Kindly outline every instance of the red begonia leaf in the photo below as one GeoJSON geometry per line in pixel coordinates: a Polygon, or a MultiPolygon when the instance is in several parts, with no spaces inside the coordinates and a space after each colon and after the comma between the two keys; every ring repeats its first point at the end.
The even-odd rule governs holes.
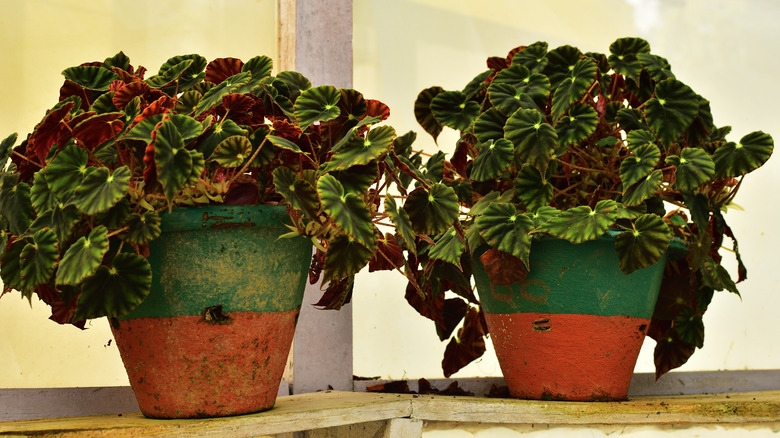
{"type": "Polygon", "coordinates": [[[353,289],[353,283],[351,278],[347,277],[341,279],[329,282],[326,290],[321,298],[314,306],[321,309],[332,310],[339,310],[344,305],[350,302],[353,289]]]}
{"type": "Polygon", "coordinates": [[[366,111],[364,117],[381,117],[380,121],[386,120],[390,115],[390,110],[388,106],[381,102],[377,100],[370,99],[366,99],[366,111]]]}
{"type": "Polygon", "coordinates": [[[297,140],[301,134],[301,130],[296,126],[283,119],[277,119],[273,121],[273,126],[271,132],[274,136],[281,137],[291,141],[297,140]]]}
{"type": "Polygon", "coordinates": [[[66,80],[60,90],[60,101],[72,96],[75,96],[79,98],[81,102],[81,109],[85,111],[89,109],[93,102],[92,98],[93,94],[90,90],[85,89],[73,81],[66,80]]]}
{"type": "Polygon", "coordinates": [[[212,83],[217,84],[234,75],[241,73],[244,63],[240,59],[234,58],[217,58],[210,62],[207,66],[205,71],[206,75],[205,80],[212,83]]]}
{"type": "Polygon", "coordinates": [[[443,315],[444,297],[444,293],[433,294],[428,290],[421,295],[411,282],[407,286],[405,298],[409,304],[423,316],[432,320],[441,327],[445,326],[443,315]]]}
{"type": "Polygon", "coordinates": [[[167,96],[162,96],[153,102],[144,109],[140,115],[135,118],[134,123],[138,123],[145,119],[154,115],[166,113],[171,109],[175,107],[175,100],[167,96]]]}
{"type": "Polygon", "coordinates": [[[452,339],[446,348],[442,363],[442,367],[445,377],[449,378],[453,374],[474,360],[482,356],[486,350],[484,338],[488,332],[483,313],[475,307],[470,307],[468,312],[465,317],[463,326],[458,332],[457,337],[452,339]]]}
{"type": "Polygon", "coordinates": [[[74,102],[67,102],[59,108],[48,112],[44,119],[37,125],[33,134],[30,138],[28,145],[28,149],[34,152],[40,163],[44,163],[47,155],[53,144],[58,142],[62,133],[66,128],[65,123],[65,119],[74,106],[74,102]]]}
{"type": "Polygon", "coordinates": [[[396,240],[392,234],[386,233],[384,237],[379,239],[378,244],[378,249],[373,258],[369,263],[369,272],[372,272],[380,270],[390,270],[402,267],[404,263],[403,250],[401,246],[396,240]]]}
{"type": "Polygon", "coordinates": [[[93,150],[98,146],[116,136],[123,128],[124,124],[121,118],[124,117],[124,113],[108,113],[93,116],[81,122],[73,128],[73,136],[80,140],[89,151],[93,150]]]}
{"type": "Polygon", "coordinates": [[[124,109],[127,104],[134,98],[137,96],[143,96],[148,92],[149,88],[147,83],[140,81],[128,83],[116,91],[116,93],[113,98],[114,105],[119,109],[124,109]]]}

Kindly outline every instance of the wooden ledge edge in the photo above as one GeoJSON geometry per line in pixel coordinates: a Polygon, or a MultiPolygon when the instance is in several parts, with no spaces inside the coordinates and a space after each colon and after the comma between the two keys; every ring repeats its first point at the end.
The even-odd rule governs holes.
{"type": "Polygon", "coordinates": [[[426,422],[520,424],[577,425],[599,424],[630,425],[686,424],[690,425],[733,424],[780,424],[780,391],[680,396],[648,396],[634,397],[624,402],[567,402],[480,398],[476,397],[324,391],[316,393],[279,397],[275,409],[255,414],[232,417],[185,420],[160,420],[144,418],[140,413],[0,422],[0,435],[54,435],[75,436],[81,434],[127,437],[131,436],[214,435],[229,437],[278,434],[402,418],[409,418],[426,422]]]}

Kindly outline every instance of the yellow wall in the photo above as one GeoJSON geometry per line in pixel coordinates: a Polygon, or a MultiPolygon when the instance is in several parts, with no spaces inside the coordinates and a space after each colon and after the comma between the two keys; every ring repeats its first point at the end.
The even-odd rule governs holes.
{"type": "MultiPolygon", "coordinates": [[[[153,74],[166,59],[179,54],[198,53],[210,60],[219,57],[237,57],[245,60],[261,54],[277,59],[275,0],[141,0],[123,1],[101,0],[0,0],[0,138],[17,131],[22,139],[56,102],[64,78],[59,73],[68,67],[90,61],[101,61],[121,50],[129,56],[134,66],[143,65],[153,74]]],[[[55,387],[127,385],[128,381],[116,348],[105,320],[92,321],[84,333],[71,326],[61,326],[48,320],[49,309],[34,299],[33,309],[14,292],[0,299],[0,387],[55,387]]]]}
{"type": "MultiPolygon", "coordinates": [[[[448,89],[461,89],[466,82],[484,69],[487,56],[503,56],[513,47],[543,40],[552,48],[569,43],[585,51],[607,52],[609,44],[619,37],[639,36],[649,40],[654,53],[668,58],[676,75],[710,101],[716,125],[733,125],[732,141],[753,130],[764,130],[780,140],[776,102],[780,101],[780,86],[776,79],[780,64],[780,30],[776,24],[780,16],[780,3],[772,0],[538,0],[422,0],[370,1],[356,0],[354,14],[355,88],[390,105],[390,122],[399,132],[418,131],[417,147],[436,152],[437,147],[415,122],[411,108],[418,91],[436,84],[448,89]]],[[[779,211],[780,158],[774,156],[764,168],[748,176],[736,200],[746,211],[730,211],[726,218],[739,239],[740,247],[750,278],[739,286],[744,300],[726,292],[718,293],[705,318],[706,344],[682,370],[751,369],[780,368],[780,327],[775,322],[780,303],[777,285],[780,235],[774,228],[779,211]]],[[[396,274],[359,276],[354,297],[354,374],[395,378],[441,377],[440,362],[445,345],[439,342],[431,322],[419,316],[403,301],[404,289],[396,274]]],[[[463,370],[453,377],[501,375],[491,349],[482,361],[463,370]]],[[[653,340],[647,340],[636,371],[651,372],[653,340]]],[[[455,135],[441,136],[438,145],[448,154],[453,148],[455,135]]]]}

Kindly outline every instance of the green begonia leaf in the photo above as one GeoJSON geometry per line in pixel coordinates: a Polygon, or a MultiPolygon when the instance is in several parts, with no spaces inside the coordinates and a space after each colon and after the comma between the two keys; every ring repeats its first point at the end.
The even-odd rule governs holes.
{"type": "Polygon", "coordinates": [[[431,100],[430,107],[432,113],[438,123],[460,131],[468,129],[479,114],[480,112],[480,106],[478,102],[467,100],[467,95],[459,91],[443,91],[438,94],[431,100]]]}
{"type": "Polygon", "coordinates": [[[311,125],[316,122],[325,122],[336,118],[340,115],[341,111],[338,105],[341,95],[338,89],[330,85],[321,86],[310,88],[302,92],[294,104],[294,113],[301,130],[304,131],[311,125]]]}
{"type": "Polygon", "coordinates": [[[491,247],[512,255],[522,260],[526,267],[529,268],[529,257],[531,241],[530,233],[534,228],[534,223],[531,218],[523,214],[518,213],[514,205],[506,203],[491,203],[475,221],[480,234],[491,247]]]}
{"type": "Polygon", "coordinates": [[[109,240],[107,236],[107,229],[103,226],[98,226],[90,232],[89,236],[82,236],[73,244],[68,249],[65,253],[58,267],[56,277],[56,283],[59,285],[78,285],[88,276],[93,275],[102,262],[104,256],[107,252],[109,247],[109,240]]]}
{"type": "Polygon", "coordinates": [[[160,216],[155,212],[151,211],[141,213],[132,213],[125,219],[124,224],[128,229],[120,237],[129,243],[139,245],[147,243],[157,238],[162,233],[160,228],[161,220],[160,216]]]}
{"type": "Polygon", "coordinates": [[[28,243],[26,240],[17,240],[4,251],[0,265],[0,277],[4,286],[14,288],[24,292],[30,291],[33,287],[27,285],[22,281],[21,270],[21,254],[23,250],[28,243]]]}
{"type": "Polygon", "coordinates": [[[393,127],[389,126],[378,126],[368,132],[365,139],[355,136],[348,144],[343,147],[334,155],[326,166],[328,170],[344,170],[356,165],[364,165],[370,163],[391,150],[392,142],[395,137],[395,131],[393,127]]]}
{"type": "Polygon", "coordinates": [[[586,205],[574,207],[564,211],[555,217],[550,219],[540,227],[540,230],[555,236],[576,244],[596,239],[603,235],[609,227],[613,225],[617,219],[619,207],[615,201],[609,200],[600,200],[593,209],[586,205]]]}
{"type": "Polygon", "coordinates": [[[291,151],[297,153],[303,153],[303,152],[298,145],[284,138],[271,135],[267,135],[266,138],[270,143],[279,148],[291,151]]]}
{"type": "Polygon", "coordinates": [[[340,182],[333,175],[325,174],[317,181],[317,192],[321,200],[323,211],[329,215],[338,227],[358,243],[369,248],[376,245],[372,243],[376,239],[374,226],[368,208],[360,196],[352,193],[346,193],[340,182]]]}
{"type": "Polygon", "coordinates": [[[654,134],[647,129],[636,129],[629,132],[626,137],[629,149],[633,150],[638,147],[643,145],[650,144],[656,145],[656,138],[654,134]]]}
{"type": "Polygon", "coordinates": [[[47,182],[44,172],[37,172],[33,178],[33,184],[30,191],[30,196],[31,202],[34,208],[39,214],[46,210],[50,210],[54,206],[56,199],[47,182]]]}
{"type": "Polygon", "coordinates": [[[292,71],[284,71],[277,74],[276,79],[284,83],[288,88],[290,100],[294,102],[300,95],[302,91],[310,89],[312,85],[308,78],[298,72],[292,71]]]}
{"type": "Polygon", "coordinates": [[[18,179],[18,174],[14,174],[6,173],[1,176],[2,186],[0,189],[0,213],[8,220],[10,232],[15,235],[21,235],[28,227],[35,217],[35,211],[31,201],[30,186],[24,183],[15,184],[18,179]]]}
{"type": "Polygon", "coordinates": [[[49,187],[55,196],[62,198],[81,184],[87,172],[87,162],[88,158],[86,150],[74,145],[69,145],[60,151],[46,168],[43,173],[46,178],[49,187]]]}
{"type": "Polygon", "coordinates": [[[773,140],[770,135],[760,131],[756,131],[746,135],[742,138],[738,144],[731,142],[721,145],[715,152],[712,157],[715,163],[716,175],[719,177],[732,177],[745,174],[763,165],[769,158],[773,151],[773,140]]]}
{"type": "Polygon", "coordinates": [[[250,84],[259,84],[259,81],[270,76],[273,69],[273,61],[271,58],[264,55],[260,55],[252,58],[247,61],[242,68],[242,72],[251,72],[252,76],[250,84]]]}
{"type": "Polygon", "coordinates": [[[221,102],[224,96],[235,92],[243,86],[247,84],[252,78],[252,72],[242,72],[229,77],[217,85],[213,87],[203,95],[203,97],[195,109],[195,114],[196,116],[221,102]]]}
{"type": "Polygon", "coordinates": [[[12,153],[17,137],[17,133],[13,133],[4,139],[0,142],[0,176],[4,172],[8,160],[12,153]]]}
{"type": "Polygon", "coordinates": [[[685,84],[675,79],[668,79],[657,83],[655,90],[655,97],[647,101],[645,109],[646,117],[651,129],[662,142],[667,146],[684,133],[698,115],[699,99],[695,92],[685,84]]]}
{"type": "Polygon", "coordinates": [[[20,271],[22,283],[27,286],[34,287],[42,283],[47,282],[54,270],[59,254],[57,238],[55,232],[48,228],[44,228],[36,232],[32,238],[32,242],[26,244],[19,255],[20,261],[20,271]]]}
{"type": "Polygon", "coordinates": [[[204,157],[210,156],[219,144],[224,140],[235,135],[246,135],[247,131],[239,126],[233,121],[229,119],[222,119],[222,121],[211,126],[198,143],[196,149],[203,153],[204,157]]]}
{"type": "Polygon", "coordinates": [[[649,73],[651,78],[656,81],[660,81],[671,78],[675,78],[674,74],[671,71],[671,67],[668,61],[662,57],[648,53],[638,53],[636,56],[645,70],[649,73]]]}
{"type": "Polygon", "coordinates": [[[655,170],[648,175],[648,176],[636,183],[625,188],[623,196],[622,203],[627,206],[634,206],[638,205],[655,194],[658,190],[660,185],[663,180],[663,173],[659,170],[655,170]]]}
{"type": "Polygon", "coordinates": [[[520,108],[529,108],[534,109],[536,106],[529,96],[525,95],[511,85],[504,83],[493,83],[488,90],[488,96],[491,104],[499,111],[506,116],[510,115],[520,108]]]}
{"type": "Polygon", "coordinates": [[[428,189],[421,187],[416,189],[409,194],[403,208],[407,213],[415,231],[424,234],[438,234],[446,231],[457,218],[459,212],[457,195],[453,189],[441,183],[435,183],[428,189]]]}
{"type": "Polygon", "coordinates": [[[375,249],[378,243],[378,238],[375,233],[374,238],[367,247],[345,236],[341,235],[337,236],[334,240],[328,243],[328,247],[325,257],[323,282],[327,282],[354,275],[364,267],[373,257],[375,249]]]}
{"type": "Polygon", "coordinates": [[[110,317],[119,317],[127,314],[145,299],[150,292],[152,276],[151,268],[146,258],[133,253],[120,253],[113,257],[109,266],[100,266],[94,275],[85,280],[78,299],[74,319],[91,319],[105,316],[110,317]]]}
{"type": "Polygon", "coordinates": [[[54,230],[57,235],[59,242],[65,242],[70,235],[74,227],[79,221],[81,218],[81,213],[75,205],[71,204],[64,205],[58,204],[54,206],[51,212],[51,222],[50,227],[54,230]]]}
{"type": "Polygon", "coordinates": [[[715,164],[709,154],[702,149],[694,148],[683,148],[680,156],[667,156],[666,162],[676,167],[675,178],[675,187],[682,190],[689,190],[694,189],[711,180],[715,172],[715,164]]]}
{"type": "Polygon", "coordinates": [[[615,248],[619,257],[619,266],[622,271],[627,274],[653,265],[659,261],[667,248],[672,235],[669,228],[662,218],[654,214],[644,214],[634,221],[634,230],[625,231],[616,236],[615,248]]]}
{"type": "MultiPolygon", "coordinates": [[[[203,132],[204,128],[202,124],[195,119],[186,115],[176,114],[158,114],[145,119],[133,127],[128,133],[123,136],[127,139],[141,140],[149,143],[152,139],[152,133],[164,117],[172,122],[185,142],[199,136],[203,132]]],[[[245,131],[240,130],[241,134],[245,131]]]]}
{"type": "Polygon", "coordinates": [[[558,122],[555,127],[558,138],[559,145],[568,145],[577,143],[586,139],[596,130],[599,116],[595,109],[589,105],[582,103],[575,103],[569,110],[567,115],[564,115],[558,122]]]}
{"type": "Polygon", "coordinates": [[[480,91],[486,87],[486,81],[488,77],[492,74],[492,70],[486,70],[471,79],[463,89],[462,92],[465,96],[467,100],[471,99],[473,97],[480,91]]]}
{"type": "Polygon", "coordinates": [[[620,125],[620,128],[630,133],[636,130],[645,130],[649,129],[648,125],[645,123],[643,115],[641,111],[634,108],[622,108],[617,111],[616,119],[620,125]]]}
{"type": "Polygon", "coordinates": [[[379,167],[376,160],[364,165],[355,165],[346,170],[342,170],[330,172],[343,185],[345,192],[358,194],[366,192],[372,184],[376,182],[379,176],[379,167]]]}
{"type": "Polygon", "coordinates": [[[97,66],[77,66],[65,69],[62,73],[70,81],[74,82],[80,86],[89,90],[102,91],[107,91],[112,82],[119,79],[118,75],[109,69],[97,66]]]}
{"type": "Polygon", "coordinates": [[[488,142],[490,140],[496,140],[504,138],[504,126],[508,118],[498,110],[494,108],[490,108],[484,112],[475,120],[473,132],[479,142],[484,143],[488,142]]]}
{"type": "Polygon", "coordinates": [[[284,167],[277,167],[273,172],[273,179],[276,191],[282,195],[287,203],[294,209],[303,211],[308,218],[316,218],[320,208],[320,204],[319,197],[315,188],[308,180],[297,178],[290,168],[284,167]]]}
{"type": "Polygon", "coordinates": [[[460,259],[465,250],[465,243],[463,239],[453,227],[451,227],[437,239],[433,247],[430,248],[429,255],[431,259],[441,260],[455,265],[460,267],[460,259]]]}
{"type": "Polygon", "coordinates": [[[418,95],[414,104],[414,114],[417,121],[424,130],[433,137],[435,142],[443,129],[441,125],[432,114],[430,106],[432,100],[440,93],[444,91],[442,87],[435,86],[422,90],[418,95]]]}
{"type": "Polygon", "coordinates": [[[619,172],[624,187],[628,187],[633,184],[643,179],[651,173],[660,160],[661,152],[655,144],[650,143],[646,143],[639,146],[632,148],[633,157],[626,157],[621,164],[619,172]]]}
{"type": "MultiPolygon", "coordinates": [[[[519,64],[513,64],[513,65],[499,72],[493,80],[493,84],[506,84],[512,86],[520,96],[520,100],[523,104],[525,108],[531,108],[538,109],[546,103],[550,93],[550,80],[545,76],[538,73],[531,73],[528,68],[519,64]]],[[[511,111],[504,114],[510,114],[515,111],[511,111]]]]}
{"type": "Polygon", "coordinates": [[[687,306],[683,306],[674,319],[674,332],[679,340],[686,343],[699,348],[703,348],[704,336],[704,323],[701,315],[697,314],[694,310],[687,306]]]}
{"type": "Polygon", "coordinates": [[[228,137],[219,144],[209,158],[208,161],[214,161],[223,167],[229,168],[241,166],[251,155],[252,151],[252,143],[248,138],[242,135],[228,137]]]}
{"type": "Polygon", "coordinates": [[[173,122],[166,120],[159,124],[153,137],[154,155],[158,179],[162,185],[166,197],[170,202],[179,190],[190,180],[193,166],[193,158],[189,150],[184,148],[184,142],[173,122]]]}
{"type": "Polygon", "coordinates": [[[548,44],[542,41],[538,41],[515,53],[511,61],[512,65],[519,64],[524,66],[532,72],[540,72],[546,67],[548,60],[546,56],[548,48],[548,44]]]}
{"type": "Polygon", "coordinates": [[[578,48],[568,45],[564,45],[549,51],[546,55],[548,62],[544,70],[551,83],[551,88],[555,89],[568,78],[571,78],[572,73],[577,63],[582,60],[583,56],[582,52],[578,48]]]}
{"type": "Polygon", "coordinates": [[[514,181],[514,187],[516,195],[525,205],[529,211],[533,212],[542,207],[548,205],[553,195],[553,186],[547,181],[546,181],[535,167],[528,165],[524,165],[518,173],[514,181]]]}
{"type": "Polygon", "coordinates": [[[643,67],[638,58],[639,53],[650,53],[650,47],[646,40],[639,38],[630,38],[621,38],[612,43],[609,48],[610,51],[609,62],[615,72],[622,74],[632,79],[634,82],[639,83],[639,76],[643,67]]]}
{"type": "Polygon", "coordinates": [[[413,229],[411,221],[407,212],[402,209],[398,209],[397,204],[392,196],[387,196],[384,203],[385,211],[396,228],[396,232],[400,235],[406,245],[407,248],[414,253],[416,248],[415,241],[415,233],[413,229]]]}
{"type": "Polygon", "coordinates": [[[539,228],[550,219],[555,217],[559,215],[561,211],[556,208],[548,206],[543,206],[539,208],[533,213],[529,215],[533,222],[535,228],[539,228]]]}
{"type": "Polygon", "coordinates": [[[79,210],[86,214],[95,214],[107,211],[123,197],[125,196],[130,182],[130,169],[126,166],[119,167],[111,174],[107,168],[98,168],[88,174],[74,192],[73,202],[79,210]]]}
{"type": "Polygon", "coordinates": [[[471,179],[475,181],[483,181],[500,177],[512,164],[514,156],[514,146],[508,139],[502,138],[495,141],[489,139],[486,143],[479,145],[479,151],[473,163],[471,171],[471,179]]]}
{"type": "Polygon", "coordinates": [[[158,76],[172,75],[176,70],[171,69],[177,66],[188,60],[192,60],[188,67],[178,75],[178,91],[181,92],[187,90],[204,79],[206,75],[204,71],[208,62],[206,58],[196,54],[188,54],[184,55],[179,55],[171,58],[161,65],[158,72],[158,76]]]}
{"type": "Polygon", "coordinates": [[[99,115],[119,111],[115,104],[114,105],[113,98],[116,92],[107,92],[100,95],[93,103],[89,109],[99,115]]]}
{"type": "Polygon", "coordinates": [[[577,102],[585,94],[596,79],[597,69],[597,65],[593,60],[587,59],[582,59],[576,63],[568,76],[558,85],[553,94],[552,107],[552,112],[553,118],[557,120],[561,116],[569,111],[571,104],[577,102]]]}
{"type": "Polygon", "coordinates": [[[519,109],[508,120],[505,127],[505,137],[513,143],[515,148],[515,157],[519,164],[528,163],[534,166],[542,172],[545,172],[557,144],[557,134],[554,128],[545,122],[543,114],[536,110],[519,109]]]}
{"type": "MultiPolygon", "coordinates": [[[[159,69],[159,74],[149,77],[145,81],[151,88],[162,88],[176,81],[191,67],[195,60],[193,59],[182,59],[173,65],[166,63],[159,69]]],[[[170,62],[175,58],[173,58],[168,60],[170,62]]]]}
{"type": "Polygon", "coordinates": [[[711,257],[707,256],[699,271],[702,275],[702,280],[704,284],[718,291],[723,290],[727,290],[738,295],[740,294],[734,282],[731,278],[727,270],[720,264],[715,262],[711,257]]]}

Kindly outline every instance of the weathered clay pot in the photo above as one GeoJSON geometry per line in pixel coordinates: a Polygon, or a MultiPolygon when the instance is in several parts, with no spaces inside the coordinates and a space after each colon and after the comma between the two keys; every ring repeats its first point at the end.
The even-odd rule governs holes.
{"type": "Polygon", "coordinates": [[[162,235],[151,243],[149,260],[152,267],[153,279],[150,296],[130,314],[112,322],[112,330],[141,410],[149,418],[188,418],[236,415],[266,410],[274,405],[291,344],[300,307],[312,251],[311,243],[304,238],[277,239],[284,232],[285,208],[278,206],[211,206],[196,208],[180,208],[162,216],[162,235]]]}
{"type": "Polygon", "coordinates": [[[651,319],[660,288],[666,257],[654,265],[626,275],[619,269],[613,237],[606,237],[575,245],[563,240],[549,238],[533,240],[530,256],[530,272],[523,282],[509,286],[492,285],[477,254],[474,258],[474,276],[493,344],[510,394],[515,397],[527,399],[598,401],[626,399],[634,367],[651,319]]]}

